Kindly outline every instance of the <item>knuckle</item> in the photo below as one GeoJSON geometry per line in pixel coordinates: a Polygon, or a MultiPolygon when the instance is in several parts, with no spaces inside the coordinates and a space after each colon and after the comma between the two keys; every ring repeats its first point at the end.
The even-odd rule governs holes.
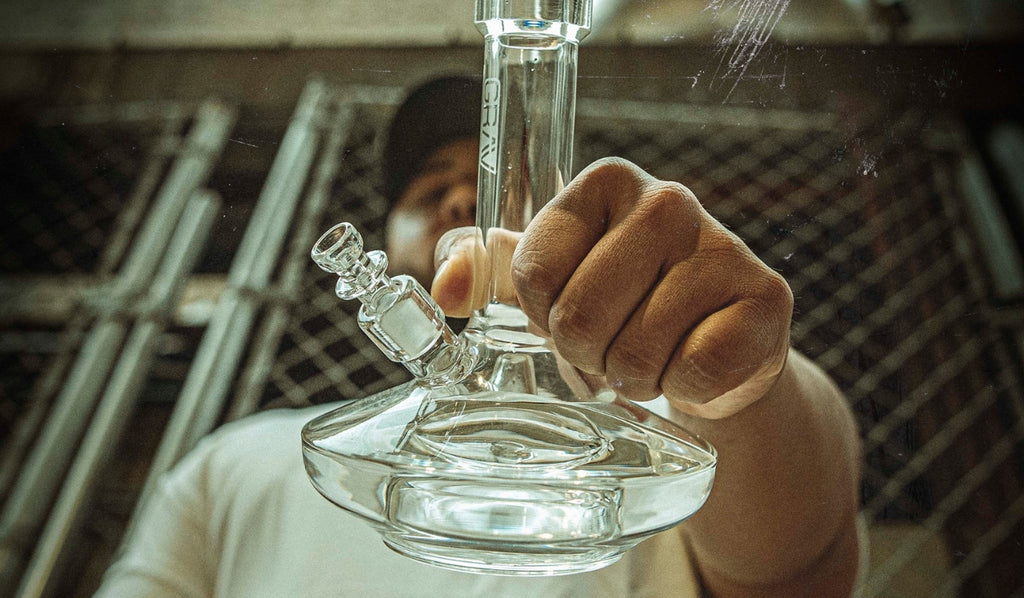
{"type": "Polygon", "coordinates": [[[513,256],[510,265],[510,273],[513,284],[519,294],[531,297],[553,297],[559,283],[554,272],[544,264],[542,252],[521,246],[513,256]]]}
{"type": "Polygon", "coordinates": [[[582,184],[589,188],[595,188],[609,190],[622,190],[626,188],[635,188],[650,177],[647,173],[631,162],[623,158],[617,157],[606,157],[597,160],[589,165],[578,177],[582,184]]]}
{"type": "Polygon", "coordinates": [[[644,212],[653,222],[665,224],[679,222],[680,218],[686,216],[688,220],[692,219],[693,208],[699,204],[695,196],[690,190],[680,183],[672,181],[658,181],[649,186],[643,197],[642,202],[644,212]]]}
{"type": "Polygon", "coordinates": [[[719,225],[709,236],[706,251],[718,259],[729,260],[734,264],[745,266],[744,271],[750,273],[751,264],[756,268],[764,268],[744,242],[736,235],[719,225]]]}
{"type": "Polygon", "coordinates": [[[659,200],[678,206],[686,203],[698,201],[694,193],[687,187],[680,182],[668,180],[659,180],[656,184],[652,185],[653,189],[652,195],[659,200]]]}
{"type": "Polygon", "coordinates": [[[547,324],[547,314],[559,293],[560,280],[555,272],[545,266],[541,252],[521,247],[513,256],[510,266],[510,275],[513,288],[522,308],[534,321],[543,326],[547,324]]]}
{"type": "Polygon", "coordinates": [[[699,403],[708,402],[724,394],[737,386],[750,375],[746,368],[738,364],[723,350],[721,345],[716,345],[700,337],[691,339],[690,346],[672,367],[668,369],[662,379],[662,386],[666,393],[675,393],[693,402],[699,403]]]}
{"type": "Polygon", "coordinates": [[[791,288],[788,283],[782,275],[770,269],[764,283],[764,295],[769,303],[781,314],[788,319],[792,314],[794,303],[794,296],[791,288]]]}
{"type": "Polygon", "coordinates": [[[642,347],[624,346],[620,343],[615,343],[609,350],[606,359],[610,376],[614,374],[614,376],[626,380],[639,380],[657,382],[660,378],[665,366],[663,362],[655,358],[651,351],[644,351],[642,347]]]}
{"type": "Polygon", "coordinates": [[[713,347],[706,347],[705,352],[718,355],[709,357],[709,361],[717,361],[723,377],[737,385],[754,375],[770,361],[776,357],[780,349],[788,345],[789,339],[789,312],[784,312],[780,302],[774,302],[757,299],[746,299],[733,305],[734,321],[724,330],[718,332],[718,343],[713,347]]]}
{"type": "Polygon", "coordinates": [[[794,298],[792,291],[786,280],[781,275],[774,271],[764,267],[764,274],[750,283],[751,294],[748,309],[743,312],[749,320],[751,326],[762,327],[772,324],[776,324],[787,328],[793,312],[794,298]]]}
{"type": "Polygon", "coordinates": [[[623,158],[611,156],[613,157],[604,157],[595,161],[587,168],[587,172],[595,176],[602,177],[617,177],[625,174],[636,175],[640,169],[633,163],[623,158]]]}
{"type": "MultiPolygon", "coordinates": [[[[600,317],[592,310],[581,308],[573,302],[559,302],[552,308],[549,322],[551,334],[560,350],[568,356],[584,356],[590,353],[600,332],[600,317]]],[[[600,367],[604,364],[580,364],[600,367]]]]}

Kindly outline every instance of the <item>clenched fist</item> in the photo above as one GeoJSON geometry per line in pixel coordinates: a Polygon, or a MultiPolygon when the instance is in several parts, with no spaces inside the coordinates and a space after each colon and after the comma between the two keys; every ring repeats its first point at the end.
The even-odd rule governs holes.
{"type": "MultiPolygon", "coordinates": [[[[503,271],[508,262],[509,280],[497,282],[498,294],[518,303],[533,323],[550,335],[560,355],[583,372],[605,376],[608,384],[628,398],[645,401],[663,394],[680,410],[703,418],[721,418],[735,413],[764,395],[786,366],[793,296],[784,279],[754,256],[742,242],[707,213],[690,190],[680,184],[655,179],[636,166],[622,159],[604,159],[589,166],[536,215],[516,244],[517,235],[491,234],[486,257],[503,271]]],[[[439,265],[431,292],[450,315],[465,315],[482,300],[480,279],[491,275],[474,244],[473,230],[457,229],[439,242],[436,259],[439,265]]]]}

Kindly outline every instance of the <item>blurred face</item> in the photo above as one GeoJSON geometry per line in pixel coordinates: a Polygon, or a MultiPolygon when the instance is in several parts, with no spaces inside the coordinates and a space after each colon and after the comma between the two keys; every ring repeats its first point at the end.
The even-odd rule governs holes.
{"type": "Polygon", "coordinates": [[[440,236],[452,228],[475,225],[478,139],[466,138],[451,142],[434,151],[424,162],[396,203],[388,217],[386,235],[387,252],[392,272],[410,274],[428,288],[434,274],[433,259],[435,246],[440,236]]]}

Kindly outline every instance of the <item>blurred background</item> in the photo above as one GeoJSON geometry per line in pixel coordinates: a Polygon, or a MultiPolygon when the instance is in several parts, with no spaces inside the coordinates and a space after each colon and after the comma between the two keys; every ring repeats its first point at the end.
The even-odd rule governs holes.
{"type": "MultiPolygon", "coordinates": [[[[439,72],[480,72],[483,51],[470,0],[391,1],[377,0],[9,0],[0,7],[0,204],[0,596],[89,596],[116,552],[153,480],[215,426],[257,410],[357,398],[405,380],[356,330],[350,311],[307,257],[318,233],[339,220],[353,220],[379,248],[384,208],[376,172],[376,137],[406,87],[439,72]]],[[[1021,52],[1024,4],[1012,0],[595,0],[594,31],[580,46],[577,167],[604,155],[623,155],[659,176],[684,182],[768,263],[785,274],[797,295],[793,343],[828,369],[848,395],[864,437],[862,511],[873,539],[864,596],[1024,597],[1024,367],[1024,138],[1021,52]]]]}

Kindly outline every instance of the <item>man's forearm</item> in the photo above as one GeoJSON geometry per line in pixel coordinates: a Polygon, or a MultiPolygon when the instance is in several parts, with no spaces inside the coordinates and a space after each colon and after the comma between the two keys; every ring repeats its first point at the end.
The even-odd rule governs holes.
{"type": "Polygon", "coordinates": [[[720,455],[714,488],[706,505],[683,526],[707,587],[717,596],[788,595],[848,595],[855,576],[857,548],[855,524],[857,506],[860,453],[856,429],[845,399],[824,373],[806,358],[791,350],[785,370],[766,396],[733,416],[719,420],[704,420],[680,414],[685,425],[714,444],[720,455]]]}

